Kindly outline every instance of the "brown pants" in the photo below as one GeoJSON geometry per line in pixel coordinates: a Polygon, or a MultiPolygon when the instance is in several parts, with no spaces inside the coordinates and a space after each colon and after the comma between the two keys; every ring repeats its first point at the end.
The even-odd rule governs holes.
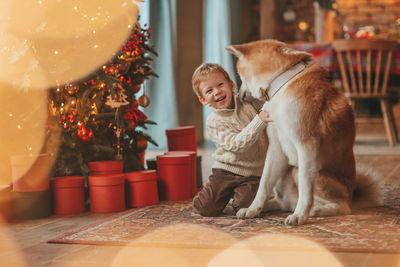
{"type": "Polygon", "coordinates": [[[208,182],[204,185],[203,189],[193,198],[193,206],[198,213],[203,216],[217,216],[221,214],[231,198],[233,198],[233,202],[232,205],[235,211],[239,210],[241,208],[246,208],[250,206],[256,194],[259,185],[260,177],[256,176],[246,177],[235,174],[222,169],[212,169],[212,173],[209,178],[208,182]]]}

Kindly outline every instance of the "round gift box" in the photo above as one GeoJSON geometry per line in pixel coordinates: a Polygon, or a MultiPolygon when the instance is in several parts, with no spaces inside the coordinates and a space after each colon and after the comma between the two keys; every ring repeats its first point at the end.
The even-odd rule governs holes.
{"type": "Polygon", "coordinates": [[[65,176],[63,177],[57,177],[52,179],[53,184],[54,210],[54,215],[65,215],[76,214],[81,213],[85,211],[85,204],[84,181],[84,176],[65,176]]]}
{"type": "Polygon", "coordinates": [[[12,177],[13,180],[12,189],[15,192],[33,192],[44,191],[49,189],[49,180],[48,176],[49,170],[49,163],[48,154],[40,154],[38,155],[25,155],[11,156],[10,161],[11,165],[12,177]]]}
{"type": "Polygon", "coordinates": [[[123,162],[121,161],[96,161],[94,162],[90,162],[88,163],[89,171],[91,176],[97,176],[111,174],[119,174],[123,172],[123,162]]]}
{"type": "Polygon", "coordinates": [[[0,185],[0,224],[11,221],[12,215],[12,206],[11,208],[12,202],[12,195],[11,186],[9,185],[0,185]]]}
{"type": "Polygon", "coordinates": [[[127,189],[127,195],[128,205],[131,207],[142,207],[150,205],[157,204],[158,202],[157,178],[157,174],[155,170],[146,170],[142,171],[138,171],[126,173],[127,189]]]}
{"type": "Polygon", "coordinates": [[[190,167],[191,163],[191,159],[190,155],[186,154],[177,154],[173,155],[171,154],[169,155],[161,155],[157,156],[157,173],[159,184],[160,199],[165,200],[184,200],[190,198],[191,192],[190,187],[191,169],[190,167]]]}
{"type": "Polygon", "coordinates": [[[45,191],[25,192],[12,192],[12,218],[17,220],[22,219],[34,219],[47,217],[52,214],[51,203],[51,194],[50,190],[43,190],[45,191]]]}
{"type": "Polygon", "coordinates": [[[196,180],[196,165],[197,153],[192,151],[169,151],[164,153],[167,155],[176,155],[178,154],[189,155],[191,160],[190,161],[190,170],[191,174],[190,179],[190,195],[193,196],[195,195],[197,191],[196,180]]]}
{"type": "Polygon", "coordinates": [[[168,150],[170,151],[183,150],[193,151],[197,152],[196,134],[196,130],[194,126],[182,126],[184,127],[180,127],[172,129],[167,129],[166,132],[168,146],[168,150]]]}
{"type": "Polygon", "coordinates": [[[121,211],[125,209],[125,192],[124,188],[125,182],[125,174],[108,174],[110,175],[94,176],[89,176],[90,207],[91,212],[97,213],[101,213],[114,212],[121,211]]]}

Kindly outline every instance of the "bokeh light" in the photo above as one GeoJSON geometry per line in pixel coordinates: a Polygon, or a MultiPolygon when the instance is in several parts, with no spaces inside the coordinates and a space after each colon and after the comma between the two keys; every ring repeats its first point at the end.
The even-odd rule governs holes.
{"type": "Polygon", "coordinates": [[[8,184],[12,182],[11,167],[11,157],[23,155],[27,156],[19,174],[24,174],[36,159],[35,155],[39,155],[43,146],[46,133],[47,105],[46,91],[42,90],[31,90],[25,91],[13,89],[11,85],[0,84],[0,98],[3,102],[0,106],[0,122],[2,126],[0,133],[0,145],[2,149],[0,151],[0,184],[8,184]]]}
{"type": "Polygon", "coordinates": [[[192,224],[182,223],[159,228],[138,238],[120,250],[115,257],[111,266],[115,267],[128,266],[203,266],[212,267],[229,266],[233,267],[252,266],[276,266],[283,267],[302,266],[315,267],[319,266],[334,267],[341,267],[342,265],[336,257],[324,247],[313,241],[305,238],[287,234],[260,234],[244,240],[239,240],[224,232],[208,227],[192,224]]]}
{"type": "MultiPolygon", "coordinates": [[[[3,103],[0,108],[0,122],[2,126],[0,133],[0,144],[2,148],[0,154],[0,184],[10,184],[12,180],[12,160],[17,156],[26,156],[22,168],[16,174],[21,175],[30,169],[33,163],[37,161],[37,156],[43,153],[45,141],[52,145],[46,151],[56,155],[58,150],[57,143],[57,129],[52,129],[52,140],[46,140],[47,126],[47,118],[49,110],[46,89],[70,83],[91,73],[113,57],[129,36],[132,27],[136,22],[138,14],[138,7],[135,0],[60,0],[56,1],[34,0],[1,0],[0,5],[0,98],[3,103]]],[[[55,158],[50,156],[50,163],[55,158]]]]}
{"type": "Polygon", "coordinates": [[[127,38],[130,32],[129,25],[133,25],[136,21],[138,13],[138,8],[134,1],[116,0],[77,0],[65,1],[23,0],[2,0],[0,6],[0,83],[9,83],[16,87],[25,89],[36,88],[44,89],[53,86],[58,83],[63,84],[83,77],[111,58],[112,54],[117,51],[127,38]]]}
{"type": "Polygon", "coordinates": [[[301,20],[298,24],[299,29],[304,32],[308,30],[309,26],[307,22],[302,21],[301,20]]]}
{"type": "Polygon", "coordinates": [[[327,267],[339,267],[343,266],[335,256],[322,246],[315,242],[305,238],[286,234],[261,234],[248,239],[238,242],[229,248],[222,251],[210,261],[207,267],[228,266],[257,266],[286,267],[299,266],[318,267],[322,266],[327,267]]]}
{"type": "MultiPolygon", "coordinates": [[[[218,230],[212,228],[194,224],[182,223],[159,228],[136,239],[125,247],[121,249],[115,257],[111,265],[112,267],[133,266],[169,266],[173,267],[186,266],[205,266],[216,253],[236,243],[236,239],[230,235],[218,230]],[[206,248],[210,249],[206,256],[196,257],[196,263],[193,262],[192,253],[196,249],[202,249],[206,248]],[[210,239],[213,240],[214,247],[206,247],[210,239]],[[157,253],[154,253],[154,249],[157,249],[157,253]]],[[[229,265],[220,265],[224,267],[229,265]]]]}

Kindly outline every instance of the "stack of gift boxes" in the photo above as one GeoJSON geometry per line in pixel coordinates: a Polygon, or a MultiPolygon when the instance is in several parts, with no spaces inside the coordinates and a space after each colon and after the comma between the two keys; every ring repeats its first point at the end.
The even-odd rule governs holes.
{"type": "MultiPolygon", "coordinates": [[[[89,162],[89,175],[88,180],[90,204],[90,212],[97,213],[117,212],[124,210],[128,207],[141,207],[156,204],[161,200],[186,200],[194,196],[201,185],[201,170],[200,165],[201,157],[197,155],[196,139],[194,126],[186,126],[173,129],[166,130],[168,151],[152,159],[147,160],[148,170],[123,173],[123,163],[119,161],[105,161],[89,162]]],[[[27,173],[17,172],[24,169],[18,165],[28,162],[25,157],[21,159],[16,157],[11,159],[11,165],[13,169],[13,177],[17,177],[13,183],[12,190],[13,195],[11,209],[13,218],[20,219],[40,218],[50,215],[52,209],[55,215],[66,215],[77,214],[85,211],[85,181],[83,176],[71,176],[48,178],[48,155],[41,153],[27,173]],[[49,187],[50,181],[53,192],[53,204],[51,208],[51,196],[49,187]]]]}
{"type": "Polygon", "coordinates": [[[195,126],[187,126],[166,130],[168,145],[168,151],[161,155],[147,161],[148,165],[148,170],[123,173],[123,167],[122,162],[115,161],[93,162],[89,163],[90,177],[89,175],[90,205],[91,212],[100,213],[121,211],[127,207],[141,207],[156,204],[161,200],[186,200],[194,196],[201,184],[201,172],[196,170],[200,164],[201,159],[197,154],[197,150],[195,130],[195,126]]]}

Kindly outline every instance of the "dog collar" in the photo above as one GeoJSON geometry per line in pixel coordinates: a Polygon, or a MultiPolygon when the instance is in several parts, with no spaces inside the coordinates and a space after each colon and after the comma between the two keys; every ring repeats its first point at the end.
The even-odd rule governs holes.
{"type": "Polygon", "coordinates": [[[263,97],[265,101],[269,101],[279,90],[281,88],[295,76],[302,71],[306,67],[305,63],[301,62],[300,62],[282,73],[273,80],[268,88],[265,90],[262,88],[260,88],[260,92],[263,97]]]}

